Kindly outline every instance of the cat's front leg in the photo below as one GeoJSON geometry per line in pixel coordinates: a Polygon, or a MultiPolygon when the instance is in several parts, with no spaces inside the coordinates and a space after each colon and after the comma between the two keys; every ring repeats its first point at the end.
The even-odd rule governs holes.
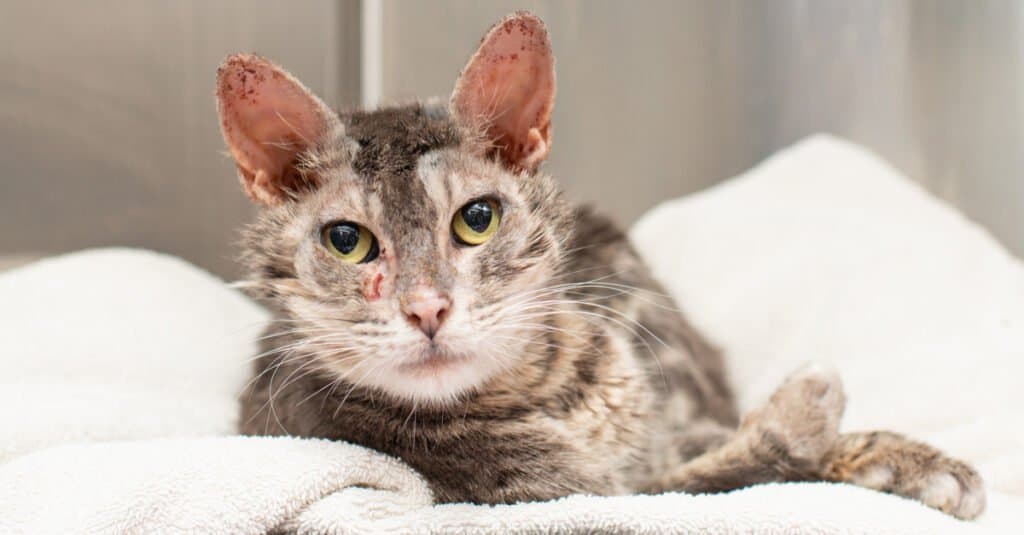
{"type": "MultiPolygon", "coordinates": [[[[691,493],[722,492],[761,483],[774,482],[820,480],[821,461],[839,439],[838,426],[845,404],[845,397],[837,374],[833,371],[815,366],[808,366],[791,375],[776,391],[765,405],[747,415],[738,429],[716,447],[686,462],[673,471],[653,482],[646,490],[652,492],[679,490],[691,493]]],[[[689,449],[691,437],[681,437],[680,452],[689,449]]]]}
{"type": "Polygon", "coordinates": [[[974,469],[962,461],[950,457],[933,447],[891,432],[845,433],[825,457],[822,470],[823,480],[852,483],[861,486],[916,499],[930,506],[963,519],[974,519],[984,510],[986,500],[982,479],[974,469]]]}
{"type": "Polygon", "coordinates": [[[694,458],[651,485],[647,491],[656,492],[679,490],[693,493],[720,492],[768,482],[801,481],[828,481],[849,483],[914,499],[960,518],[969,519],[977,517],[984,509],[985,497],[981,479],[975,470],[963,462],[947,456],[931,446],[889,432],[838,434],[838,425],[846,402],[839,376],[833,371],[810,365],[790,376],[765,405],[747,415],[738,430],[718,447],[694,458]]]}

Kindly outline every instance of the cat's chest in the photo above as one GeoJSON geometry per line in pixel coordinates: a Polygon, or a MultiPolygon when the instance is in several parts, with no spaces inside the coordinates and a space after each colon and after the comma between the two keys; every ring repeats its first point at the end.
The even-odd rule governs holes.
{"type": "Polygon", "coordinates": [[[338,411],[329,428],[313,431],[316,435],[357,443],[402,459],[426,477],[442,501],[487,497],[490,502],[514,501],[522,498],[517,489],[521,482],[535,479],[540,475],[579,485],[581,489],[600,489],[606,493],[617,493],[623,485],[623,477],[639,454],[637,447],[646,431],[646,423],[635,419],[639,405],[636,393],[620,384],[613,383],[577,391],[564,391],[542,400],[525,398],[515,403],[453,407],[444,411],[400,410],[353,404],[338,411]]]}

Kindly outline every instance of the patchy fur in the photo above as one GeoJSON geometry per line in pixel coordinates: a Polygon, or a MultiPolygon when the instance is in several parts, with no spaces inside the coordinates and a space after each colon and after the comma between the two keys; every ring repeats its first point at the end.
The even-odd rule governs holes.
{"type": "MultiPolygon", "coordinates": [[[[549,109],[534,97],[506,102],[517,121],[479,121],[463,107],[454,114],[439,106],[416,104],[324,117],[320,101],[295,88],[275,88],[289,100],[292,117],[311,117],[325,131],[284,158],[277,144],[271,160],[248,154],[250,162],[291,160],[291,167],[264,175],[256,199],[266,207],[246,230],[243,260],[249,270],[249,289],[277,313],[242,401],[241,432],[252,434],[283,434],[351,441],[400,457],[426,476],[440,502],[505,503],[553,498],[573,493],[615,494],[672,490],[715,492],[771,481],[829,480],[850,482],[915,498],[959,517],[974,518],[985,506],[980,480],[973,469],[928,447],[890,433],[839,435],[838,426],[845,401],[838,378],[830,371],[807,367],[789,378],[764,406],[739,422],[719,352],[690,325],[651,275],[621,231],[600,215],[568,204],[551,178],[535,169],[550,143],[549,109]],[[343,263],[320,242],[325,224],[354,221],[372,232],[379,244],[380,257],[364,263],[343,263]],[[500,227],[486,243],[471,247],[454,239],[451,223],[463,205],[486,198],[500,206],[500,227]],[[429,337],[409,322],[408,303],[426,290],[450,304],[429,337]],[[541,110],[523,115],[520,105],[541,110]]],[[[530,14],[517,13],[489,32],[451,102],[480,102],[481,83],[502,85],[494,76],[523,76],[523,70],[474,63],[507,46],[511,32],[526,31],[536,56],[529,65],[553,66],[544,24],[530,14]]],[[[256,62],[271,73],[279,68],[261,58],[246,55],[241,65],[256,62]]],[[[227,140],[244,128],[222,115],[227,140]]],[[[222,68],[222,76],[233,76],[234,57],[222,68]]]]}

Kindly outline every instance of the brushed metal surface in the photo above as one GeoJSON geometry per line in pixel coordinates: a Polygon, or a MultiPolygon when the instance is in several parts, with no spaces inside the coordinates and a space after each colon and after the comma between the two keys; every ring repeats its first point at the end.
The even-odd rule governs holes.
{"type": "Polygon", "coordinates": [[[358,25],[358,2],[187,1],[174,2],[123,0],[102,3],[11,0],[0,6],[0,254],[59,252],[94,246],[119,245],[140,246],[179,255],[221,275],[234,277],[237,231],[254,211],[241,191],[219,133],[213,92],[216,67],[227,54],[240,51],[256,51],[280,61],[334,105],[353,105],[358,98],[358,25]]]}
{"type": "Polygon", "coordinates": [[[791,0],[649,1],[637,2],[548,0],[480,2],[460,0],[424,3],[389,0],[385,1],[384,95],[393,98],[448,94],[455,76],[487,26],[514,9],[527,8],[541,15],[549,25],[556,53],[559,85],[553,154],[547,167],[577,199],[594,202],[626,224],[659,201],[702,188],[740,172],[784,146],[815,132],[833,132],[869,147],[937,195],[949,201],[989,229],[1014,252],[1024,255],[1024,2],[1009,0],[791,0]]]}
{"type": "MultiPolygon", "coordinates": [[[[559,88],[553,154],[548,166],[576,199],[593,202],[626,224],[657,202],[706,187],[746,169],[776,150],[816,131],[846,136],[874,150],[931,191],[959,207],[1020,255],[1024,246],[1024,3],[1011,0],[774,0],[616,2],[608,0],[384,1],[382,88],[386,101],[448,94],[457,73],[487,26],[514,9],[528,8],[543,16],[551,28],[558,61],[559,88]]],[[[212,92],[213,72],[222,57],[233,51],[257,51],[279,60],[335,106],[359,103],[359,2],[199,1],[119,0],[102,4],[11,0],[0,3],[0,255],[45,254],[101,245],[135,245],[175,253],[225,276],[233,276],[236,229],[253,211],[238,187],[217,130],[212,92]]]]}

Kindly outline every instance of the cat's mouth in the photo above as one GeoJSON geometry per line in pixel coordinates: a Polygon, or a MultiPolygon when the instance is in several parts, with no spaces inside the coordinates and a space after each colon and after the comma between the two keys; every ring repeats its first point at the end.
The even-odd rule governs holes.
{"type": "Polygon", "coordinates": [[[398,366],[399,371],[415,375],[436,375],[470,360],[468,356],[457,354],[450,351],[436,343],[432,342],[417,356],[409,359],[398,366]]]}
{"type": "Polygon", "coordinates": [[[405,351],[388,367],[391,373],[369,375],[373,385],[400,397],[427,403],[445,403],[457,399],[463,393],[477,388],[501,369],[500,363],[496,359],[484,357],[479,347],[456,340],[430,340],[422,339],[405,347],[405,351]]]}

